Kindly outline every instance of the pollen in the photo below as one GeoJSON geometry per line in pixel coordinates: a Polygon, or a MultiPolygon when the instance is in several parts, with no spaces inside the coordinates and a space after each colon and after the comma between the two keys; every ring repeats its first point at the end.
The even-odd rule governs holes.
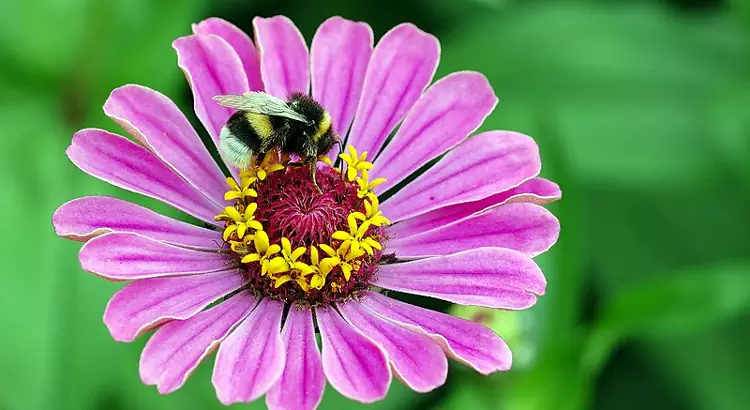
{"type": "Polygon", "coordinates": [[[299,301],[313,306],[344,300],[367,288],[377,269],[386,239],[385,228],[390,222],[379,209],[378,198],[372,190],[385,179],[370,179],[369,173],[374,167],[367,159],[367,153],[359,153],[349,145],[349,154],[342,154],[344,169],[335,168],[327,157],[320,157],[317,172],[318,189],[310,178],[309,170],[303,167],[284,167],[285,159],[276,152],[269,153],[259,162],[240,172],[240,182],[228,177],[225,199],[236,202],[216,216],[216,220],[225,222],[223,237],[229,250],[248,279],[248,286],[263,295],[287,302],[299,301]]]}

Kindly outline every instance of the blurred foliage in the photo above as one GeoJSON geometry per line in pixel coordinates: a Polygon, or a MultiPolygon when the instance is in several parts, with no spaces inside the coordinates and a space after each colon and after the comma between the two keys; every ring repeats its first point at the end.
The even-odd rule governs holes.
{"type": "MultiPolygon", "coordinates": [[[[48,220],[57,205],[85,194],[116,194],[174,215],[166,206],[119,191],[84,175],[68,161],[63,152],[74,130],[92,125],[118,131],[103,115],[100,108],[111,89],[128,82],[147,85],[168,94],[192,117],[190,96],[170,45],[173,38],[190,33],[190,24],[212,15],[223,16],[249,32],[253,15],[290,15],[309,40],[320,22],[334,13],[371,23],[377,37],[399,22],[412,21],[441,38],[443,55],[438,77],[459,69],[479,70],[488,76],[501,101],[483,129],[512,129],[533,135],[541,146],[546,176],[562,184],[566,199],[552,207],[564,227],[558,245],[539,259],[549,279],[548,292],[534,309],[523,312],[497,312],[455,307],[455,313],[485,322],[509,340],[516,354],[514,371],[485,377],[454,364],[446,387],[421,396],[395,383],[385,402],[361,407],[328,390],[321,409],[578,409],[675,408],[716,410],[750,409],[750,352],[750,252],[750,4],[743,0],[602,1],[568,0],[441,0],[319,1],[314,6],[303,0],[148,1],[34,0],[0,3],[0,129],[3,134],[0,166],[3,270],[0,410],[221,408],[210,385],[211,360],[200,367],[182,390],[164,397],[139,382],[137,367],[143,340],[129,345],[113,343],[101,321],[102,308],[117,286],[81,272],[75,255],[80,245],[56,238],[48,220]]],[[[262,400],[244,408],[265,408],[262,400]]]]}

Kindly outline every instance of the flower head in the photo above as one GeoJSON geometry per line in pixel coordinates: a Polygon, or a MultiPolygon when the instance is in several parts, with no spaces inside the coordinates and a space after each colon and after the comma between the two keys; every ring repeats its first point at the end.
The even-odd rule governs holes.
{"type": "Polygon", "coordinates": [[[155,198],[203,222],[201,226],[178,221],[123,200],[98,196],[78,198],[59,207],[52,219],[58,235],[84,242],[79,257],[83,269],[110,280],[130,282],[114,295],[105,309],[104,321],[115,340],[130,341],[155,328],[140,358],[140,379],[167,394],[181,387],[198,364],[218,345],[212,381],[221,403],[251,402],[264,395],[269,408],[313,410],[319,405],[326,381],[346,397],[369,404],[386,396],[394,372],[411,389],[425,393],[445,383],[449,356],[483,374],[510,369],[511,353],[504,341],[484,326],[386,297],[379,289],[416,294],[460,304],[506,309],[524,309],[533,305],[546,288],[545,278],[532,258],[555,244],[559,230],[557,219],[540,205],[561,198],[557,185],[540,177],[539,151],[531,138],[514,132],[490,131],[469,137],[498,102],[486,78],[475,71],[450,74],[431,85],[440,49],[436,38],[407,23],[391,29],[373,49],[372,31],[367,24],[333,17],[321,25],[309,50],[294,24],[284,17],[254,19],[254,41],[223,19],[208,19],[194,26],[194,34],[175,40],[178,62],[193,90],[196,113],[217,146],[232,111],[213,102],[214,95],[260,90],[282,99],[312,88],[311,97],[327,109],[334,130],[350,130],[341,170],[329,162],[317,165],[317,187],[306,168],[286,167],[288,154],[272,150],[243,170],[227,166],[233,177],[227,179],[188,121],[168,97],[145,87],[129,85],[113,90],[103,110],[141,143],[102,130],[86,129],[76,133],[66,154],[81,170],[117,186],[155,198]],[[416,177],[414,173],[439,157],[434,165],[416,177]],[[314,332],[321,332],[322,360],[314,332]]]}

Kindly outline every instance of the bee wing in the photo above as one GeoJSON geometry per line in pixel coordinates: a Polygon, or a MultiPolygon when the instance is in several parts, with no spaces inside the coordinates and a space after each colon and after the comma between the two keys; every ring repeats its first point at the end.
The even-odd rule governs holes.
{"type": "Polygon", "coordinates": [[[219,95],[212,98],[222,106],[238,110],[250,112],[258,114],[283,117],[298,121],[307,123],[308,119],[299,113],[291,109],[286,102],[278,98],[263,92],[249,92],[242,95],[219,95]]]}

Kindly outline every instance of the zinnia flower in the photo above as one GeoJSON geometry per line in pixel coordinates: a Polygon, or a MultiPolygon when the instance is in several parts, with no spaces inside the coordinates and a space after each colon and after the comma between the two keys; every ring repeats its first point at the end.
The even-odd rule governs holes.
{"type": "Polygon", "coordinates": [[[260,90],[281,98],[312,89],[311,96],[329,111],[335,130],[348,147],[341,154],[335,147],[328,157],[341,159],[337,166],[318,164],[318,191],[305,168],[285,167],[275,152],[243,171],[229,167],[232,177],[227,179],[184,115],[168,97],[143,86],[127,85],[113,91],[103,110],[137,141],[94,128],[77,131],[66,154],[82,171],[114,185],[161,201],[202,221],[201,226],[175,220],[121,199],[99,196],[79,198],[60,206],[52,218],[58,235],[84,242],[79,257],[83,269],[109,280],[130,282],[114,295],[106,307],[103,320],[115,340],[129,342],[145,332],[156,329],[140,356],[140,379],[167,394],[179,388],[205,357],[218,348],[212,380],[221,403],[251,402],[264,394],[271,409],[316,409],[327,381],[344,396],[367,403],[385,398],[393,375],[415,391],[428,392],[446,382],[448,356],[484,374],[511,368],[511,351],[502,339],[484,326],[387,297],[382,290],[415,294],[462,304],[504,309],[528,309],[545,290],[546,280],[532,258],[554,245],[560,228],[557,219],[540,205],[561,197],[556,184],[537,177],[541,167],[537,146],[529,136],[507,131],[489,131],[467,138],[493,109],[498,101],[486,78],[477,72],[457,72],[430,85],[440,56],[438,39],[407,23],[391,29],[374,48],[370,26],[335,16],[320,25],[309,50],[297,27],[286,17],[254,19],[254,40],[226,21],[212,18],[193,26],[194,34],[176,40],[173,45],[193,92],[195,112],[216,145],[231,110],[214,103],[213,96],[260,90]],[[435,159],[434,165],[402,187],[407,178],[435,159]],[[316,342],[316,331],[322,336],[322,354],[316,342]]]}

